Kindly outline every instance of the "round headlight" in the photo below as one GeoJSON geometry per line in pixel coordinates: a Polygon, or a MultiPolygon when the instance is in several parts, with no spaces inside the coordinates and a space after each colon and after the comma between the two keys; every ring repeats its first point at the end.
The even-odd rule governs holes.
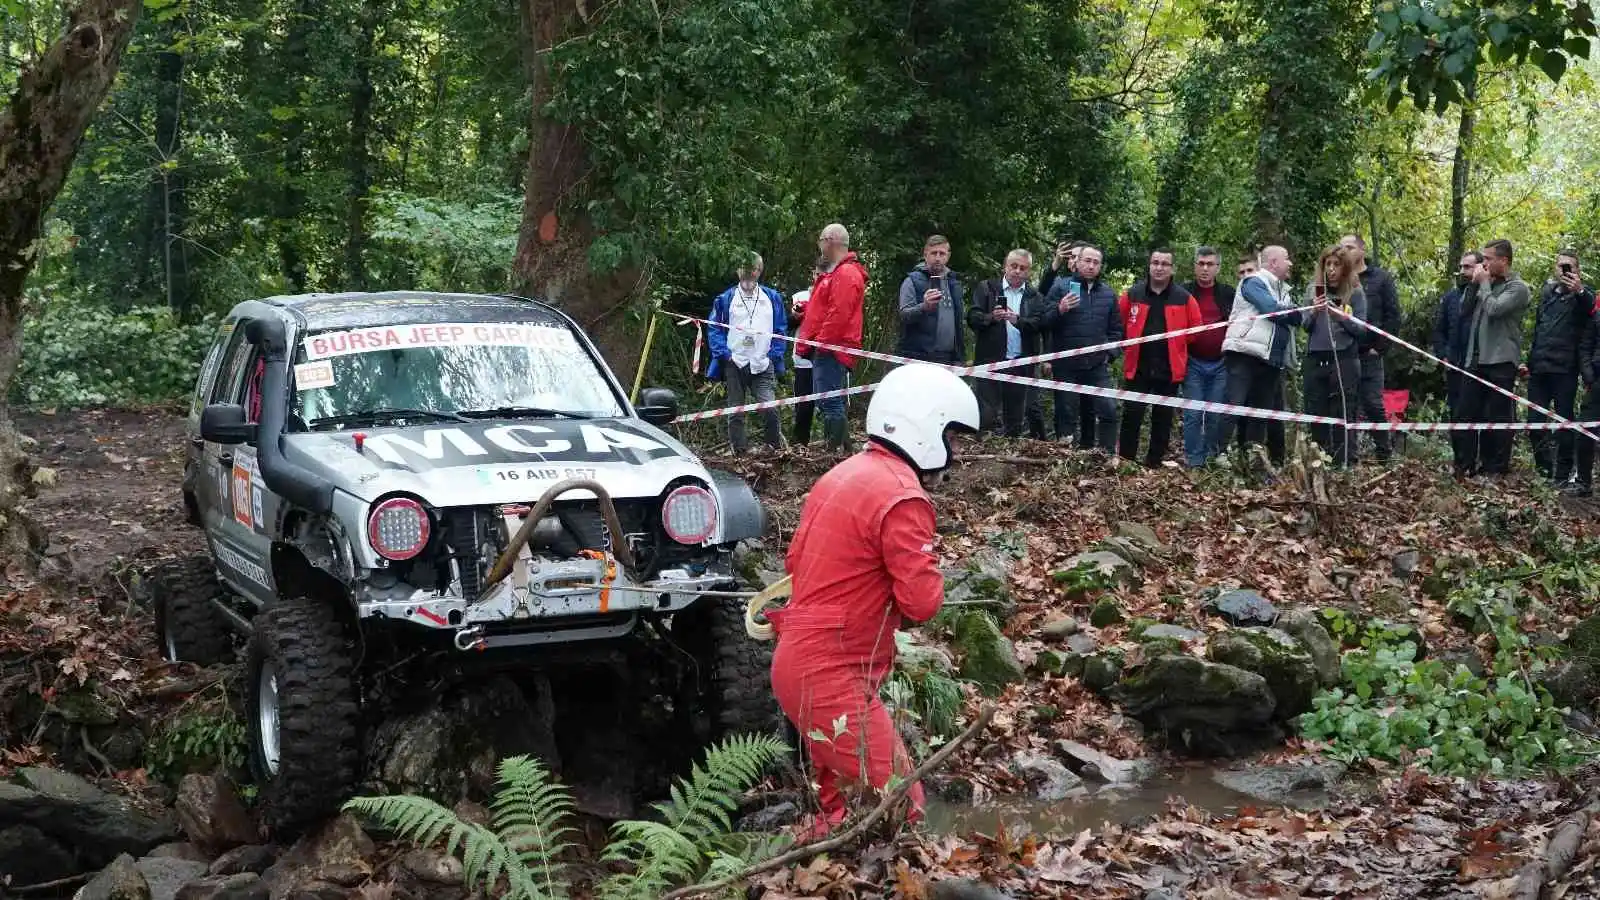
{"type": "Polygon", "coordinates": [[[699,544],[710,538],[716,529],[718,513],[716,499],[707,489],[698,486],[686,485],[669,492],[662,507],[662,523],[667,534],[673,541],[683,544],[699,544]]]}
{"type": "Polygon", "coordinates": [[[412,558],[421,553],[428,541],[431,529],[429,517],[419,502],[405,497],[397,497],[386,500],[374,507],[369,517],[368,530],[370,543],[379,555],[391,560],[404,560],[412,558]]]}

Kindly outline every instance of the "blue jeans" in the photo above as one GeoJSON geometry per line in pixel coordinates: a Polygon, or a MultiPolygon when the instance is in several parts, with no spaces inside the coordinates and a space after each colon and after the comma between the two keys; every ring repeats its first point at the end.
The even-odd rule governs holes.
{"type": "MultiPolygon", "coordinates": [[[[1220,431],[1223,417],[1220,413],[1197,410],[1183,410],[1183,446],[1187,466],[1200,467],[1220,453],[1220,431]]],[[[1226,402],[1227,370],[1223,360],[1208,361],[1189,357],[1182,394],[1186,400],[1220,403],[1226,402]]]]}
{"type": "MultiPolygon", "coordinates": [[[[819,393],[844,389],[847,385],[848,371],[843,364],[829,352],[819,350],[818,355],[813,358],[813,391],[819,393]]],[[[845,419],[845,397],[834,397],[817,400],[816,405],[824,422],[841,421],[845,419]]]]}

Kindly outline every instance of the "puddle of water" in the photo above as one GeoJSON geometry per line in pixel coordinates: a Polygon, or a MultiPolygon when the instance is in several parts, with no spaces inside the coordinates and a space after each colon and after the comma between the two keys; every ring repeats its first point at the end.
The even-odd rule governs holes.
{"type": "Polygon", "coordinates": [[[1108,824],[1124,825],[1138,818],[1165,813],[1169,798],[1178,798],[1215,815],[1235,814],[1242,806],[1265,810],[1286,805],[1299,809],[1315,809],[1329,804],[1328,794],[1316,789],[1296,791],[1274,803],[1226,787],[1212,778],[1217,769],[1197,767],[1165,771],[1137,785],[1087,785],[1074,795],[1060,801],[1041,801],[1018,797],[996,798],[981,805],[960,804],[929,797],[926,805],[927,827],[936,833],[949,834],[993,833],[1000,822],[1010,834],[1032,833],[1050,840],[1069,839],[1085,829],[1098,829],[1108,824]]]}

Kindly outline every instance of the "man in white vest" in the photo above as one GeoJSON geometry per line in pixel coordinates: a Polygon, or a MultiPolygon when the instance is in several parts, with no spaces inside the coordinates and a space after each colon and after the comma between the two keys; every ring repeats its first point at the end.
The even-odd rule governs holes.
{"type": "MultiPolygon", "coordinates": [[[[1242,280],[1236,293],[1223,346],[1228,381],[1227,400],[1229,404],[1264,409],[1282,409],[1283,374],[1295,361],[1294,329],[1302,324],[1301,313],[1290,313],[1264,318],[1262,314],[1294,309],[1297,304],[1290,298],[1287,280],[1294,265],[1286,248],[1274,244],[1262,250],[1259,270],[1242,280]]],[[[1237,427],[1241,452],[1251,443],[1264,443],[1267,419],[1250,417],[1239,423],[1237,416],[1224,419],[1219,444],[1225,450],[1237,427]]],[[[1281,464],[1283,459],[1273,459],[1274,464],[1281,464]]]]}

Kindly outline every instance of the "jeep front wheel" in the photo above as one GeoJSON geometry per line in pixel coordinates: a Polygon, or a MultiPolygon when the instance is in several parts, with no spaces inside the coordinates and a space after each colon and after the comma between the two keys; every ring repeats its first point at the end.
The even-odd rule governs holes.
{"type": "Polygon", "coordinates": [[[714,740],[735,733],[784,734],[787,722],[770,688],[772,643],[754,640],[745,631],[743,602],[736,598],[705,598],[673,617],[672,636],[693,656],[696,666],[695,689],[709,718],[714,740]]]}
{"type": "Polygon", "coordinates": [[[246,657],[248,728],[252,770],[261,789],[262,822],[275,831],[289,832],[336,812],[356,787],[361,753],[354,662],[347,635],[329,602],[290,596],[268,603],[255,617],[246,657]]]}
{"type": "Polygon", "coordinates": [[[213,599],[221,596],[224,589],[216,576],[209,556],[197,556],[176,561],[150,573],[151,593],[158,644],[163,658],[170,662],[188,662],[203,666],[209,666],[226,661],[232,653],[233,635],[222,615],[213,604],[213,599]]]}

